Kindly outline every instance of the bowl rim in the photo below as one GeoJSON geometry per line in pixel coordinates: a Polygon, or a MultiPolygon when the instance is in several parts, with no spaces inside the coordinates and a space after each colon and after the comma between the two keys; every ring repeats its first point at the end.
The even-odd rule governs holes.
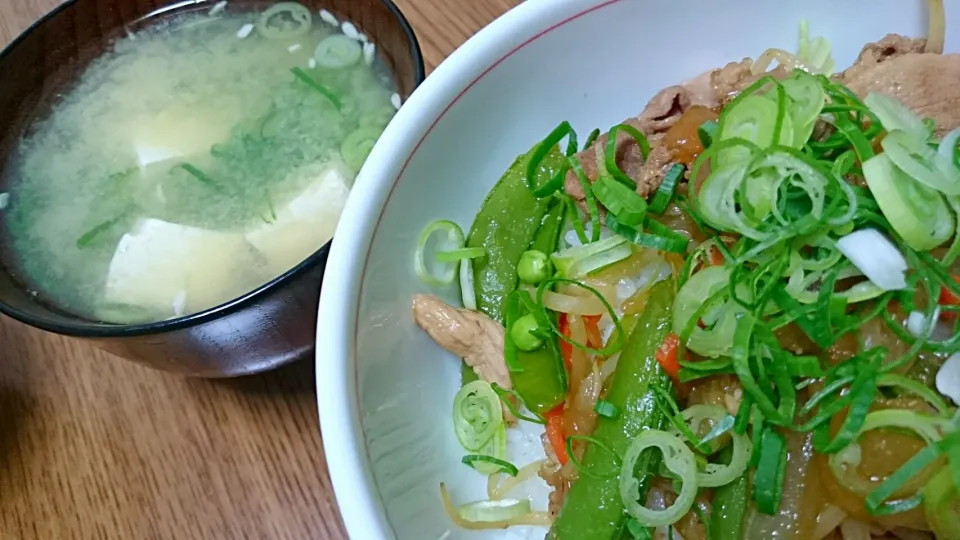
{"type": "MultiPolygon", "coordinates": [[[[305,259],[295,266],[258,287],[226,302],[189,315],[149,323],[127,324],[116,324],[90,321],[73,323],[56,322],[30,314],[0,300],[0,312],[21,322],[45,330],[64,335],[88,338],[110,338],[152,335],[200,325],[239,311],[295,280],[299,276],[320,265],[325,265],[334,239],[331,239],[305,259]]],[[[382,3],[393,16],[406,37],[414,69],[413,91],[427,78],[422,50],[412,26],[393,0],[376,0],[382,3]]],[[[67,0],[37,19],[0,50],[0,62],[9,55],[31,34],[80,0],[67,0]]],[[[139,22],[150,16],[178,7],[192,5],[215,4],[218,0],[183,0],[171,2],[132,22],[139,22]]]]}
{"type": "Polygon", "coordinates": [[[315,365],[317,400],[326,463],[344,524],[350,538],[368,540],[396,538],[374,478],[362,425],[355,345],[363,270],[378,222],[376,215],[383,210],[390,192],[402,175],[402,168],[446,111],[484,75],[510,56],[549,31],[590,12],[625,0],[526,0],[505,13],[468,39],[441,63],[405,104],[375,146],[355,185],[355,195],[348,202],[345,212],[366,218],[339,222],[337,230],[338,241],[333,244],[318,308],[315,365]],[[508,52],[490,59],[499,44],[508,52]],[[386,174],[395,169],[401,172],[386,174]]]}

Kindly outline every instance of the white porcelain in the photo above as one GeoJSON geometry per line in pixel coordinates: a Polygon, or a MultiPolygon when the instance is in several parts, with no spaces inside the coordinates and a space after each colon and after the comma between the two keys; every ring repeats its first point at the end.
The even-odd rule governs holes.
{"type": "MultiPolygon", "coordinates": [[[[451,430],[451,402],[458,387],[459,363],[415,327],[410,312],[411,295],[428,290],[413,274],[412,258],[418,233],[433,219],[453,219],[467,231],[484,196],[511,161],[566,118],[583,135],[595,127],[606,128],[638,112],[657,90],[728,62],[756,56],[769,46],[795,50],[799,20],[808,18],[812,34],[825,36],[832,41],[838,66],[851,64],[863,44],[893,32],[920,37],[925,32],[927,0],[914,0],[834,0],[528,0],[477,34],[446,60],[411,97],[387,128],[360,174],[338,228],[327,265],[319,311],[316,369],[319,408],[327,459],[340,508],[351,538],[358,540],[504,539],[524,537],[508,531],[470,533],[452,528],[440,505],[438,483],[445,480],[459,501],[483,497],[480,475],[459,463],[462,453],[451,430]]],[[[957,50],[960,6],[948,1],[948,50],[957,50]]],[[[458,298],[453,288],[442,293],[449,300],[458,298]]]]}

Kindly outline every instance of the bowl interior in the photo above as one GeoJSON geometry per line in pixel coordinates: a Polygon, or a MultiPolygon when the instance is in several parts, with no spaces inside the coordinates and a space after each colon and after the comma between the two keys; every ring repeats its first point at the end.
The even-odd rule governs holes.
{"type": "MultiPolygon", "coordinates": [[[[354,219],[340,223],[327,271],[318,331],[318,397],[329,460],[344,518],[353,538],[397,538],[402,540],[451,538],[543,538],[544,530],[470,532],[454,528],[442,511],[437,484],[446,481],[456,502],[485,498],[485,478],[460,463],[463,452],[450,425],[452,399],[458,388],[460,361],[434,344],[411,320],[411,296],[417,292],[434,292],[459,305],[459,291],[429,289],[414,276],[412,259],[419,232],[434,219],[451,219],[467,230],[487,192],[519,153],[525,152],[561,121],[568,119],[583,138],[594,126],[604,129],[640,112],[648,99],[660,89],[772,47],[795,50],[800,19],[809,20],[811,33],[831,40],[838,67],[850,65],[863,45],[892,32],[919,37],[926,33],[926,1],[885,0],[872,3],[868,12],[856,1],[769,2],[765,0],[710,2],[675,0],[669,3],[620,0],[542,0],[526,2],[471,39],[420,87],[384,135],[358,181],[347,211],[354,219]]],[[[515,433],[507,446],[527,453],[526,459],[511,455],[520,466],[537,454],[536,435],[515,433]]],[[[947,29],[960,27],[960,10],[950,4],[947,29]]],[[[947,50],[956,50],[957,32],[948,32],[947,50]]],[[[546,500],[534,500],[535,507],[545,509],[546,500]]]]}
{"type": "MultiPolygon", "coordinates": [[[[0,130],[0,171],[5,167],[13,148],[36,120],[45,117],[54,103],[68,90],[87,66],[109,48],[115,39],[157,21],[194,11],[209,12],[217,0],[149,0],[72,0],[62,5],[32,26],[0,53],[0,72],[5,73],[4,84],[0,86],[0,112],[5,118],[0,130]]],[[[0,264],[0,311],[33,325],[63,333],[109,335],[116,332],[127,335],[165,330],[201,322],[251,302],[267,290],[276,288],[308,269],[325,263],[328,244],[284,274],[230,302],[179,319],[141,325],[116,325],[87,320],[59,309],[53,304],[29,292],[14,270],[0,264]]],[[[351,21],[377,45],[378,54],[393,74],[400,95],[406,98],[423,79],[424,73],[420,51],[412,32],[400,13],[390,0],[299,0],[315,12],[325,8],[344,21],[351,21]]],[[[278,2],[267,0],[230,0],[230,9],[238,11],[263,9],[278,2]]],[[[0,239],[0,250],[12,249],[4,234],[0,239]]],[[[0,191],[6,191],[8,178],[4,174],[4,183],[0,183],[0,191]]]]}

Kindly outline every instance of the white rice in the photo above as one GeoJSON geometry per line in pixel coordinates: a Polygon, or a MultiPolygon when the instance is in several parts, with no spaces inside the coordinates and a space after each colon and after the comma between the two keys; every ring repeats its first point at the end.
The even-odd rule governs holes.
{"type": "Polygon", "coordinates": [[[291,45],[287,49],[290,53],[294,53],[303,47],[301,45],[300,43],[295,43],[291,45]]]}
{"type": "Polygon", "coordinates": [[[4,209],[8,206],[10,197],[9,193],[3,192],[5,193],[0,193],[0,209],[4,209]]]}
{"type": "Polygon", "coordinates": [[[402,104],[401,98],[399,94],[397,93],[393,93],[391,97],[391,102],[395,109],[399,110],[402,104]]]}
{"type": "Polygon", "coordinates": [[[316,59],[311,57],[308,61],[308,67],[311,69],[315,69],[317,65],[316,59]]]}

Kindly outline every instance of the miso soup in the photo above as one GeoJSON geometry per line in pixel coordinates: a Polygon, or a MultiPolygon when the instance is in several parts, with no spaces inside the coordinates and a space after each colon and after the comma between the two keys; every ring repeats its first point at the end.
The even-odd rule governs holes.
{"type": "Polygon", "coordinates": [[[93,62],[52,107],[48,115],[32,124],[4,172],[10,189],[2,215],[13,248],[6,262],[26,285],[45,301],[84,318],[116,323],[151,322],[204,310],[243,294],[296,266],[330,239],[356,174],[399,102],[389,74],[377,58],[375,46],[353,27],[294,3],[281,3],[261,12],[234,12],[223,2],[211,10],[177,16],[116,41],[111,50],[93,62]]]}

